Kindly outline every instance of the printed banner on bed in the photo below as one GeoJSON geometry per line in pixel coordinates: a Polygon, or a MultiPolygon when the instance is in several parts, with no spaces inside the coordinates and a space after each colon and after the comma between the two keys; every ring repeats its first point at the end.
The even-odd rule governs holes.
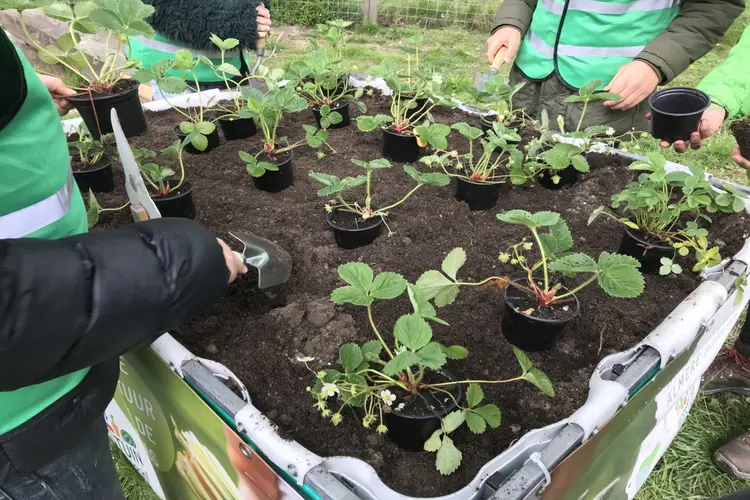
{"type": "Polygon", "coordinates": [[[287,483],[220,418],[189,386],[148,348],[121,358],[120,377],[114,399],[105,412],[109,435],[143,477],[147,480],[158,496],[166,500],[220,500],[229,499],[252,500],[282,500],[303,498],[287,483]]]}

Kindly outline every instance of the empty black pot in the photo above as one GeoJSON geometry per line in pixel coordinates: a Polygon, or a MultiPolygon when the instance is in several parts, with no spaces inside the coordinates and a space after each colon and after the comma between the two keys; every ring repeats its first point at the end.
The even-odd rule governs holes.
{"type": "MultiPolygon", "coordinates": [[[[220,140],[218,130],[216,127],[213,132],[207,136],[208,143],[206,148],[204,151],[200,151],[191,144],[193,143],[188,143],[185,147],[185,151],[191,154],[200,154],[207,153],[214,149],[220,145],[220,140]]],[[[178,124],[174,129],[175,134],[179,137],[181,141],[184,141],[188,134],[184,134],[180,129],[178,124]]]]}
{"type": "Polygon", "coordinates": [[[548,170],[542,171],[538,176],[538,180],[541,185],[548,189],[557,190],[573,185],[578,181],[580,172],[575,169],[571,164],[566,169],[554,171],[548,170]],[[556,185],[553,180],[554,174],[560,177],[559,181],[556,185]]]}
{"type": "Polygon", "coordinates": [[[661,258],[665,258],[673,259],[675,255],[675,249],[670,245],[663,243],[653,243],[646,240],[641,234],[636,231],[626,228],[617,253],[628,255],[638,260],[641,264],[641,271],[645,273],[658,273],[661,263],[661,258]]]}
{"type": "Polygon", "coordinates": [[[342,218],[351,217],[353,221],[361,216],[335,209],[334,211],[326,214],[326,221],[333,231],[335,240],[339,247],[345,249],[353,249],[362,247],[370,244],[380,235],[383,222],[382,217],[375,217],[359,221],[357,227],[349,228],[334,220],[342,218]]]}
{"type": "MultiPolygon", "coordinates": [[[[74,178],[79,188],[82,193],[87,193],[89,189],[96,193],[110,192],[114,190],[114,183],[111,158],[109,154],[104,154],[94,165],[84,170],[73,170],[74,178]]],[[[74,163],[76,158],[74,157],[74,163]]]]}
{"type": "Polygon", "coordinates": [[[293,155],[291,150],[280,155],[278,159],[274,161],[269,158],[264,158],[264,154],[257,160],[272,163],[278,167],[279,171],[267,171],[260,177],[253,177],[253,181],[256,187],[261,190],[274,193],[279,192],[293,185],[294,181],[293,161],[293,155]]]}
{"type": "Polygon", "coordinates": [[[475,182],[457,176],[455,199],[459,201],[463,201],[467,203],[471,211],[482,211],[491,209],[496,206],[502,183],[475,182]]]}
{"type": "Polygon", "coordinates": [[[192,185],[187,181],[182,184],[178,190],[170,192],[166,197],[153,197],[153,200],[162,217],[177,217],[195,219],[195,207],[192,195],[192,185]]]}
{"type": "MultiPolygon", "coordinates": [[[[535,317],[516,310],[513,300],[524,297],[525,293],[512,286],[507,286],[504,295],[505,309],[502,321],[502,333],[509,342],[524,351],[535,352],[548,350],[555,346],[557,338],[569,322],[579,315],[580,305],[577,296],[572,295],[572,302],[564,304],[570,306],[571,312],[569,318],[556,320],[535,317]]],[[[570,290],[562,286],[558,294],[562,295],[570,290]]],[[[519,278],[512,282],[525,282],[527,278],[519,278]]]]}
{"type": "Polygon", "coordinates": [[[678,140],[688,140],[692,132],[696,131],[703,112],[710,106],[710,96],[699,90],[686,87],[673,87],[661,90],[651,95],[649,99],[649,104],[651,108],[651,129],[654,137],[671,143],[678,140]]]}
{"type": "Polygon", "coordinates": [[[412,134],[405,134],[396,132],[388,128],[383,128],[383,142],[382,149],[384,157],[399,162],[416,162],[420,155],[420,149],[416,137],[412,134]]]}
{"type": "Polygon", "coordinates": [[[88,130],[95,139],[99,139],[101,135],[113,132],[110,116],[111,109],[116,109],[120,124],[126,137],[131,137],[143,133],[147,128],[144,114],[138,93],[140,82],[130,79],[125,79],[117,83],[110,94],[96,92],[79,94],[68,98],[82,118],[88,130]]]}
{"type": "Polygon", "coordinates": [[[224,136],[227,141],[246,139],[255,135],[257,131],[256,125],[254,119],[250,118],[229,118],[218,120],[224,136]]]}
{"type": "MultiPolygon", "coordinates": [[[[436,400],[434,415],[412,415],[406,409],[399,411],[393,411],[386,414],[386,418],[389,439],[401,448],[408,451],[417,452],[424,451],[424,444],[436,430],[440,429],[440,419],[456,409],[456,403],[449,397],[443,408],[436,400]]],[[[460,401],[463,397],[463,388],[459,385],[455,385],[455,401],[460,401]]],[[[440,373],[448,380],[455,380],[455,378],[444,372],[440,373]]]]}
{"type": "MultiPolygon", "coordinates": [[[[347,101],[336,103],[330,107],[332,112],[337,112],[342,116],[342,121],[336,124],[332,124],[327,128],[332,129],[336,129],[348,126],[351,124],[350,115],[350,103],[347,101]]],[[[319,128],[322,128],[320,123],[321,117],[320,108],[311,108],[312,113],[314,116],[317,124],[319,128]]]]}

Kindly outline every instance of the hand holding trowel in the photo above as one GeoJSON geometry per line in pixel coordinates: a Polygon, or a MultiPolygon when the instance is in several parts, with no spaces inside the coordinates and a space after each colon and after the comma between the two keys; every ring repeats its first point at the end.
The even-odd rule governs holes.
{"type": "MultiPolygon", "coordinates": [[[[288,253],[274,243],[266,239],[245,231],[233,231],[229,233],[244,245],[243,253],[235,252],[238,257],[248,265],[257,268],[259,277],[259,288],[264,289],[286,282],[291,273],[292,265],[292,260],[288,253]]],[[[139,221],[161,218],[159,211],[148,193],[135,158],[120,125],[116,109],[111,109],[111,120],[118,151],[125,174],[126,191],[131,204],[131,210],[134,220],[139,221]]]]}
{"type": "Polygon", "coordinates": [[[486,82],[493,77],[497,75],[505,61],[505,57],[508,50],[508,46],[503,46],[498,51],[495,56],[488,72],[484,73],[475,69],[474,76],[474,80],[473,82],[476,89],[480,91],[484,91],[486,82]]]}

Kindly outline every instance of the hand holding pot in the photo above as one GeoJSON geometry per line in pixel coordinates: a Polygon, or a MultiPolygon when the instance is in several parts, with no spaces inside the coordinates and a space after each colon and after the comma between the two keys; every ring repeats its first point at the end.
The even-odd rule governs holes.
{"type": "Polygon", "coordinates": [[[733,149],[732,154],[732,158],[735,163],[741,167],[750,170],[750,159],[743,158],[740,153],[739,147],[733,149]]]}
{"type": "Polygon", "coordinates": [[[270,12],[263,4],[259,4],[256,9],[258,15],[256,19],[258,38],[262,38],[267,37],[270,31],[272,24],[270,12]]]}
{"type": "MultiPolygon", "coordinates": [[[[689,141],[676,141],[672,144],[666,141],[660,141],[660,147],[665,148],[672,146],[676,152],[683,153],[687,151],[688,145],[692,149],[696,150],[702,147],[702,141],[712,136],[720,129],[723,122],[726,117],[726,111],[720,106],[713,104],[704,112],[699,123],[698,130],[692,133],[689,141]]],[[[651,115],[649,112],[645,118],[650,119],[651,115]]]]}
{"type": "Polygon", "coordinates": [[[229,279],[229,283],[233,282],[239,274],[243,274],[247,273],[247,268],[245,264],[222,239],[216,238],[221,247],[227,267],[230,273],[229,279]]]}
{"type": "Polygon", "coordinates": [[[657,87],[660,80],[660,76],[655,68],[644,61],[638,60],[634,60],[620,67],[620,68],[615,76],[604,90],[610,92],[620,95],[621,100],[617,101],[605,101],[604,105],[614,110],[625,110],[630,109],[639,104],[649,96],[657,87]]]}
{"type": "Polygon", "coordinates": [[[492,64],[495,56],[502,47],[507,47],[507,51],[505,56],[504,63],[510,63],[514,58],[517,52],[521,42],[522,33],[518,28],[511,26],[503,26],[494,33],[487,41],[487,49],[486,56],[489,64],[492,64]]]}
{"type": "Polygon", "coordinates": [[[63,116],[67,114],[73,106],[68,99],[69,96],[77,94],[76,92],[65,85],[61,79],[56,77],[45,75],[38,75],[40,79],[49,92],[60,115],[63,116]]]}

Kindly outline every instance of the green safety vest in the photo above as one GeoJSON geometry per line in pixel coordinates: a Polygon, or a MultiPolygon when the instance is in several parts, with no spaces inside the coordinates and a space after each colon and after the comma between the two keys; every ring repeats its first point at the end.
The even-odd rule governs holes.
{"type": "Polygon", "coordinates": [[[578,88],[591,81],[598,80],[603,82],[601,89],[610,82],[621,66],[631,61],[640,54],[649,43],[666,29],[679,12],[679,0],[566,0],[538,0],[530,27],[522,42],[515,64],[530,80],[542,80],[550,76],[556,69],[560,78],[571,87],[578,88]]]}
{"type": "MultiPolygon", "coordinates": [[[[87,232],[86,210],[80,193],[73,179],[66,139],[61,122],[49,93],[21,52],[15,49],[22,66],[27,86],[27,95],[15,117],[0,131],[0,239],[28,237],[54,239],[87,232]]],[[[35,416],[79,384],[88,371],[88,368],[39,384],[25,387],[12,391],[0,391],[0,436],[35,416]]],[[[0,45],[12,46],[4,31],[0,28],[0,45]]],[[[0,47],[0,61],[10,55],[0,47]]]]}
{"type": "MultiPolygon", "coordinates": [[[[164,36],[158,34],[152,39],[141,36],[129,37],[129,43],[130,47],[129,58],[140,61],[143,68],[149,68],[162,60],[173,59],[176,52],[186,48],[175,44],[164,36]]],[[[199,83],[217,83],[222,81],[209,66],[199,63],[194,72],[199,83]]],[[[195,57],[204,56],[211,60],[213,64],[218,65],[221,61],[221,51],[217,50],[202,50],[188,49],[195,57]]],[[[239,71],[243,67],[240,50],[236,48],[235,53],[231,58],[228,53],[225,57],[225,62],[235,66],[239,71]]],[[[194,78],[191,72],[171,70],[166,75],[171,76],[184,76],[191,82],[194,78]]],[[[244,67],[247,68],[246,61],[244,67]]]]}

